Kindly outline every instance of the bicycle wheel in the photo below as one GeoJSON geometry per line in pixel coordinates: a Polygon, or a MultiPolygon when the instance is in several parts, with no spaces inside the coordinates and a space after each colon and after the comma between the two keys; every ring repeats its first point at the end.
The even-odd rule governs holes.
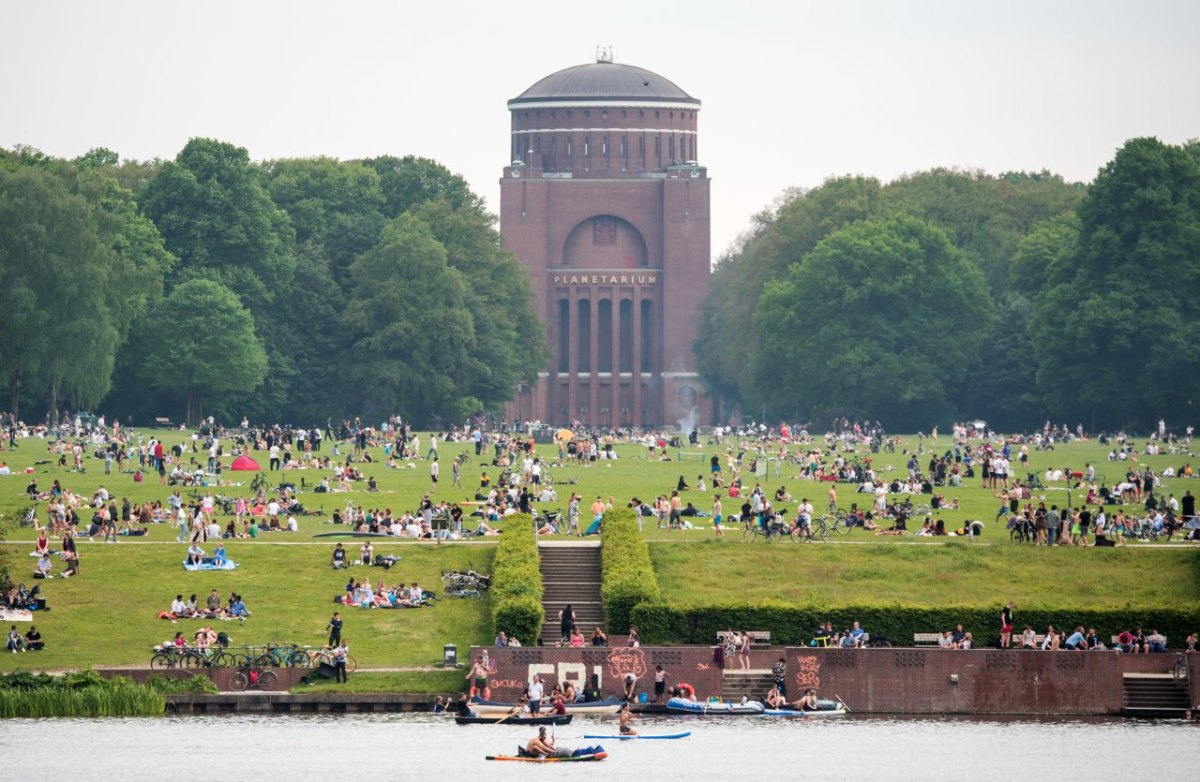
{"type": "Polygon", "coordinates": [[[277,667],[279,662],[273,653],[263,653],[254,658],[253,662],[253,666],[258,668],[277,667]]]}
{"type": "Polygon", "coordinates": [[[174,658],[169,655],[161,653],[157,653],[152,656],[150,663],[150,668],[158,670],[165,669],[174,667],[174,658]]]}
{"type": "Polygon", "coordinates": [[[744,525],[743,534],[743,540],[746,541],[752,540],[757,534],[755,527],[749,526],[744,525]]]}
{"type": "Polygon", "coordinates": [[[543,485],[550,486],[554,485],[554,479],[553,474],[550,470],[543,469],[541,475],[541,481],[543,485]]]}
{"type": "Polygon", "coordinates": [[[257,684],[258,688],[262,690],[271,690],[275,689],[278,683],[278,676],[274,671],[268,670],[264,670],[259,673],[257,684]]]}
{"type": "Polygon", "coordinates": [[[311,659],[308,654],[301,650],[295,650],[290,653],[286,659],[286,663],[287,667],[295,667],[306,668],[311,666],[311,659]]]}
{"type": "Polygon", "coordinates": [[[827,542],[829,535],[829,527],[826,518],[820,517],[816,522],[813,529],[814,536],[823,542],[827,542]]]}
{"type": "Polygon", "coordinates": [[[836,533],[844,535],[848,535],[853,528],[853,524],[847,523],[851,521],[851,519],[849,515],[841,514],[834,518],[835,527],[834,528],[836,533]]]}
{"type": "Polygon", "coordinates": [[[228,684],[230,690],[238,692],[245,691],[249,684],[249,679],[247,675],[244,671],[238,671],[231,675],[228,684]]]}
{"type": "Polygon", "coordinates": [[[217,667],[226,668],[235,668],[247,661],[243,655],[233,652],[223,651],[218,654],[214,660],[213,665],[217,667]]]}
{"type": "Polygon", "coordinates": [[[351,655],[347,655],[346,666],[348,672],[354,672],[357,668],[357,662],[355,658],[351,655]]]}
{"type": "Polygon", "coordinates": [[[181,657],[178,666],[189,669],[196,669],[208,666],[207,658],[199,652],[190,651],[181,657]]]}

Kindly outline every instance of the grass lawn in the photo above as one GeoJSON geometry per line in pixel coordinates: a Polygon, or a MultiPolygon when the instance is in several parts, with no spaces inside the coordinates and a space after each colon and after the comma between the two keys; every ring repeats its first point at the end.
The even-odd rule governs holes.
{"type": "Polygon", "coordinates": [[[1077,605],[1099,608],[1133,606],[1166,606],[1200,601],[1200,548],[1186,547],[1084,549],[983,546],[960,541],[936,546],[892,545],[834,546],[707,541],[696,545],[651,544],[651,555],[659,584],[667,601],[699,603],[770,600],[835,606],[857,602],[914,605],[1001,605],[1009,598],[1027,607],[1077,605]]]}
{"type": "MultiPolygon", "coordinates": [[[[988,531],[974,547],[928,539],[877,537],[859,530],[828,546],[742,542],[738,533],[717,545],[708,519],[696,519],[696,529],[672,533],[647,526],[644,535],[652,542],[689,542],[687,546],[653,546],[660,580],[668,596],[700,597],[724,588],[734,597],[792,595],[848,604],[885,598],[901,602],[994,602],[1004,595],[1033,602],[1150,603],[1197,600],[1196,546],[1129,544],[1148,551],[1079,549],[1050,551],[1012,545],[994,518],[998,501],[974,479],[968,486],[939,490],[962,506],[941,516],[952,529],[967,519],[985,519],[988,531]]],[[[80,542],[81,577],[43,583],[52,611],[35,617],[49,648],[38,655],[0,655],[0,670],[35,666],[49,668],[146,662],[151,644],[170,638],[175,630],[195,633],[193,623],[174,625],[154,618],[177,593],[205,595],[214,586],[224,598],[231,590],[243,593],[254,616],[244,625],[223,625],[237,644],[275,640],[318,645],[347,575],[328,569],[331,541],[313,537],[333,529],[322,517],[302,517],[300,533],[271,533],[253,541],[230,541],[226,548],[240,567],[234,572],[188,573],[181,568],[184,552],[173,527],[154,526],[147,537],[110,544],[80,542]]],[[[465,646],[491,638],[485,602],[441,602],[433,609],[390,611],[346,610],[344,632],[361,667],[425,665],[439,659],[444,642],[465,646]]],[[[8,562],[16,580],[31,583],[33,530],[15,528],[19,513],[30,505],[24,494],[29,466],[41,487],[47,490],[55,479],[87,497],[102,483],[118,501],[127,495],[136,503],[165,499],[169,491],[152,476],[138,485],[130,473],[104,476],[102,462],[88,456],[86,474],[58,468],[42,441],[28,440],[0,455],[17,474],[0,477],[0,523],[6,526],[8,562]]],[[[571,490],[582,493],[585,507],[599,495],[621,506],[632,496],[648,499],[673,490],[680,476],[694,486],[698,475],[708,476],[707,455],[724,450],[707,444],[686,449],[681,461],[648,460],[642,446],[617,445],[620,459],[589,467],[553,467],[562,509],[571,490]]],[[[328,513],[351,502],[366,508],[414,509],[430,487],[427,461],[390,470],[379,448],[364,474],[377,478],[379,493],[301,494],[302,502],[328,513]]],[[[398,551],[402,562],[386,574],[358,567],[355,574],[438,587],[441,569],[468,566],[488,570],[492,550],[489,544],[433,545],[399,541],[375,544],[376,552],[398,551]]],[[[1107,448],[1092,442],[1032,454],[1029,471],[1043,472],[1048,466],[1079,468],[1091,461],[1110,484],[1118,481],[1126,465],[1106,461],[1107,448]]],[[[435,499],[472,500],[483,470],[494,478],[500,470],[471,454],[462,472],[463,489],[451,487],[450,460],[469,445],[441,444],[442,481],[435,499]]],[[[799,480],[794,464],[772,465],[767,477],[745,476],[748,486],[759,480],[770,493],[785,484],[796,500],[807,495],[820,510],[829,486],[799,480]]],[[[906,454],[873,454],[875,467],[886,477],[905,470],[906,454]]],[[[249,495],[250,474],[225,472],[225,479],[242,482],[216,489],[227,496],[249,495]]],[[[1155,470],[1200,460],[1180,455],[1143,457],[1155,470]]],[[[269,474],[314,485],[324,476],[318,470],[269,474]]],[[[1165,492],[1200,491],[1200,480],[1166,480],[1165,492]]],[[[707,513],[713,493],[690,490],[682,497],[707,513]]],[[[1048,504],[1066,504],[1063,484],[1041,492],[1048,504]]],[[[840,506],[870,499],[838,484],[840,506]]],[[[159,432],[168,445],[191,441],[178,431],[159,432]]],[[[944,435],[936,445],[926,440],[927,450],[954,447],[944,435]]],[[[554,446],[540,445],[538,453],[554,460],[554,446]]],[[[916,439],[909,436],[902,447],[916,447],[916,439]]],[[[739,503],[725,499],[726,512],[739,503]]]]}
{"type": "Polygon", "coordinates": [[[464,686],[466,670],[445,670],[424,672],[419,671],[371,672],[349,674],[347,683],[336,683],[332,680],[320,680],[311,685],[299,685],[291,691],[295,693],[340,692],[388,692],[445,693],[461,691],[464,686]]]}

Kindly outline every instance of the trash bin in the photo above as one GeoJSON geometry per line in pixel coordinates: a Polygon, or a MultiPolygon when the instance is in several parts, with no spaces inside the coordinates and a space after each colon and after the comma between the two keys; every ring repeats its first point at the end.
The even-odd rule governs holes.
{"type": "Polygon", "coordinates": [[[457,667],[457,647],[453,644],[445,644],[443,650],[443,665],[446,667],[457,667]]]}

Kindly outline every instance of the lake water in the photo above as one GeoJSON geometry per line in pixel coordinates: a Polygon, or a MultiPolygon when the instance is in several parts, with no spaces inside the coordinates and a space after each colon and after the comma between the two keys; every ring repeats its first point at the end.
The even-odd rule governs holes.
{"type": "MultiPolygon", "coordinates": [[[[534,729],[502,726],[457,726],[441,715],[397,715],[334,716],[189,716],[137,719],[0,721],[0,779],[111,780],[122,782],[370,780],[463,779],[514,780],[579,778],[600,773],[607,779],[695,780],[953,780],[1057,779],[1064,780],[1186,779],[1194,776],[1200,759],[1200,726],[1185,723],[1117,720],[1044,721],[945,718],[929,719],[849,717],[841,720],[811,721],[759,718],[644,718],[637,725],[645,733],[692,730],[692,737],[675,741],[603,742],[610,756],[600,764],[562,764],[530,769],[531,764],[486,762],[485,754],[512,754],[534,729]]],[[[576,718],[572,725],[555,728],[560,747],[584,744],[583,733],[614,733],[615,721],[576,718]]]]}

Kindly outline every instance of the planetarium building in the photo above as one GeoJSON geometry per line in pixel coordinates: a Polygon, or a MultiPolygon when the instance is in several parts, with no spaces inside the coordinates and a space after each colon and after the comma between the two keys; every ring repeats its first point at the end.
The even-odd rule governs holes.
{"type": "Polygon", "coordinates": [[[551,361],[534,386],[521,389],[511,411],[514,417],[557,424],[577,421],[599,428],[691,425],[710,422],[711,406],[697,378],[694,351],[698,319],[710,272],[709,181],[705,167],[699,165],[698,118],[701,102],[659,74],[601,56],[594,62],[553,72],[507,103],[511,114],[510,161],[501,179],[501,230],[506,246],[525,266],[550,343],[551,361]]]}

